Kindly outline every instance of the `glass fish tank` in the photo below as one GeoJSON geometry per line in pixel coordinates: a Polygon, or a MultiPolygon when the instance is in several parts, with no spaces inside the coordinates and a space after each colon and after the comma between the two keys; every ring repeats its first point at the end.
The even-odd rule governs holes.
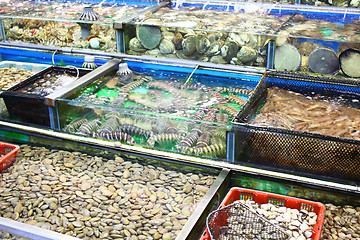
{"type": "Polygon", "coordinates": [[[150,148],[190,155],[211,157],[217,159],[226,159],[226,131],[230,129],[229,125],[232,118],[236,115],[252,93],[262,75],[238,72],[185,68],[177,67],[175,72],[172,66],[163,66],[156,64],[149,65],[132,61],[120,63],[118,69],[100,78],[66,98],[57,98],[60,131],[127,144],[144,146],[150,148]]]}
{"type": "Polygon", "coordinates": [[[279,30],[275,40],[276,45],[274,63],[275,70],[300,71],[311,72],[319,74],[335,75],[351,77],[360,77],[360,72],[356,66],[359,60],[360,55],[359,48],[360,37],[359,32],[359,21],[360,11],[356,9],[352,9],[328,8],[300,7],[296,9],[283,10],[281,14],[288,19],[279,30]]]}
{"type": "Polygon", "coordinates": [[[116,21],[127,18],[136,13],[157,4],[157,2],[147,1],[134,1],[130,2],[118,1],[105,2],[97,1],[24,1],[12,0],[7,2],[0,10],[0,17],[2,18],[5,32],[5,40],[26,43],[34,43],[49,46],[66,47],[83,48],[113,52],[116,51],[116,35],[112,25],[116,21]]]}
{"type": "Polygon", "coordinates": [[[208,2],[200,1],[181,1],[160,8],[156,11],[138,16],[125,24],[124,33],[126,53],[134,55],[148,55],[154,57],[176,58],[223,64],[273,68],[277,70],[298,71],[312,72],[322,74],[336,74],[340,73],[349,77],[360,77],[360,72],[353,67],[359,58],[359,22],[360,11],[356,9],[348,9],[299,5],[237,2],[231,1],[208,2]],[[269,43],[275,41],[274,57],[269,43]]]}
{"type": "Polygon", "coordinates": [[[246,164],[255,165],[263,165],[271,169],[279,169],[293,173],[297,172],[310,175],[317,178],[332,179],[338,179],[342,181],[359,183],[360,179],[357,169],[360,165],[359,155],[360,151],[359,144],[360,89],[356,80],[331,77],[327,78],[297,74],[293,75],[288,73],[267,73],[252,96],[240,111],[234,122],[237,127],[233,129],[237,137],[236,160],[242,162],[245,158],[246,164]]]}
{"type": "Polygon", "coordinates": [[[179,1],[160,8],[156,11],[138,16],[125,24],[124,31],[126,53],[133,55],[146,55],[154,57],[160,57],[175,58],[222,64],[228,64],[246,66],[252,66],[262,68],[266,67],[267,61],[267,43],[286,20],[278,17],[269,12],[270,5],[260,5],[253,3],[233,2],[229,1],[215,2],[196,1],[194,2],[179,1]]]}

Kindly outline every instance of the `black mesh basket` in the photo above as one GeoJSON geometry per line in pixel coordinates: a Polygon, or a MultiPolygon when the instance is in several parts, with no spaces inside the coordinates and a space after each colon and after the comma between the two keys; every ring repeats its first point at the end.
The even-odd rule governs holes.
{"type": "MultiPolygon", "coordinates": [[[[359,109],[359,103],[351,99],[360,99],[360,82],[353,79],[342,79],[287,73],[270,72],[266,73],[250,98],[233,121],[234,125],[235,139],[235,162],[267,169],[304,175],[331,180],[358,184],[360,181],[360,141],[354,139],[315,133],[308,131],[300,131],[271,126],[248,124],[258,113],[260,109],[264,106],[269,88],[273,87],[288,90],[302,94],[317,94],[331,98],[335,98],[339,97],[345,102],[355,109],[359,109]]],[[[360,120],[360,110],[359,115],[360,120]]]]}
{"type": "Polygon", "coordinates": [[[235,240],[238,239],[259,239],[259,237],[263,239],[282,240],[289,239],[289,235],[285,231],[285,230],[274,224],[248,207],[248,206],[238,201],[214,211],[209,214],[206,221],[210,236],[212,240],[231,239],[235,240]]]}

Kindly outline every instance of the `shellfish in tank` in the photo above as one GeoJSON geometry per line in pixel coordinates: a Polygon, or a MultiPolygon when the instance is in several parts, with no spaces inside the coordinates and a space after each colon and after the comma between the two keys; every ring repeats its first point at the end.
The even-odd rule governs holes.
{"type": "Polygon", "coordinates": [[[341,53],[339,57],[340,63],[340,67],[342,71],[346,76],[353,77],[357,78],[360,77],[359,63],[360,61],[360,51],[358,50],[352,49],[348,49],[341,53]]]}
{"type": "Polygon", "coordinates": [[[159,27],[157,26],[145,25],[141,25],[136,28],[136,35],[143,47],[147,49],[152,49],[156,48],[159,44],[162,37],[161,31],[159,27]]]}
{"type": "Polygon", "coordinates": [[[209,34],[208,35],[207,37],[210,42],[211,43],[215,42],[223,38],[224,36],[225,35],[221,32],[213,32],[209,34]]]}
{"type": "Polygon", "coordinates": [[[207,37],[207,34],[204,32],[200,33],[196,36],[196,49],[200,54],[204,54],[208,49],[210,46],[210,42],[207,37]]]}
{"type": "Polygon", "coordinates": [[[257,51],[255,49],[245,46],[243,46],[237,54],[236,56],[243,64],[250,65],[256,60],[257,56],[257,51]]]}
{"type": "Polygon", "coordinates": [[[165,54],[170,54],[174,52],[175,50],[175,46],[173,42],[170,40],[165,38],[160,42],[159,47],[160,53],[165,54]]]}
{"type": "Polygon", "coordinates": [[[219,55],[215,55],[217,56],[212,56],[209,61],[213,63],[224,64],[228,63],[226,62],[228,61],[225,61],[223,57],[219,55]]]}
{"type": "Polygon", "coordinates": [[[129,42],[129,46],[130,50],[137,52],[145,52],[146,50],[143,46],[140,41],[137,37],[132,38],[129,42]]]}
{"type": "Polygon", "coordinates": [[[210,46],[205,54],[208,56],[210,56],[219,55],[221,51],[221,47],[224,45],[224,41],[220,40],[213,42],[210,44],[210,46]]]}
{"type": "Polygon", "coordinates": [[[196,36],[194,35],[188,35],[182,42],[182,47],[184,55],[188,56],[192,54],[195,51],[196,47],[196,36]]]}
{"type": "Polygon", "coordinates": [[[221,55],[226,62],[229,62],[232,58],[236,56],[239,49],[239,48],[238,44],[234,41],[230,40],[230,41],[224,44],[221,49],[221,55]]]}
{"type": "Polygon", "coordinates": [[[279,70],[296,71],[300,68],[301,62],[301,56],[297,49],[297,48],[292,45],[288,44],[284,44],[284,45],[276,47],[275,53],[274,64],[275,69],[279,70]]]}
{"type": "Polygon", "coordinates": [[[181,33],[180,32],[176,32],[174,35],[174,36],[172,40],[175,46],[175,48],[176,50],[181,49],[182,45],[181,46],[183,39],[183,37],[181,33]]]}
{"type": "Polygon", "coordinates": [[[185,55],[183,50],[177,50],[176,53],[175,53],[178,58],[182,59],[195,60],[196,58],[195,56],[191,55],[185,55]]]}

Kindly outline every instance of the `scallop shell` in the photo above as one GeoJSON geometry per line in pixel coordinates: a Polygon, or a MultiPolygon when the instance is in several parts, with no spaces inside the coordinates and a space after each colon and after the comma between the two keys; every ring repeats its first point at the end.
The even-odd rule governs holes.
{"type": "Polygon", "coordinates": [[[160,28],[157,26],[145,25],[141,25],[137,27],[136,31],[136,35],[139,40],[144,47],[144,48],[149,49],[153,49],[157,47],[159,45],[161,38],[162,37],[160,28]]]}
{"type": "Polygon", "coordinates": [[[301,56],[296,47],[293,46],[288,44],[283,44],[285,45],[279,46],[277,47],[275,51],[274,65],[275,69],[279,70],[296,71],[300,68],[301,62],[301,56]]]}

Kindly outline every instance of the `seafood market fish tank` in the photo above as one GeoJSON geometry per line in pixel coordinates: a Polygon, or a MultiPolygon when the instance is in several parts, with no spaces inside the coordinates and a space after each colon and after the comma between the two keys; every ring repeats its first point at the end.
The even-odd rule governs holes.
{"type": "Polygon", "coordinates": [[[288,18],[278,31],[275,41],[276,46],[274,60],[274,68],[277,70],[298,71],[311,72],[319,74],[344,76],[351,77],[360,77],[360,72],[356,66],[360,55],[359,48],[360,50],[359,21],[360,11],[357,9],[351,9],[324,7],[319,8],[300,6],[281,10],[281,18],[288,18]]]}
{"type": "Polygon", "coordinates": [[[358,24],[360,11],[356,9],[351,9],[324,7],[318,7],[299,5],[237,2],[233,1],[218,1],[209,3],[204,1],[181,1],[174,2],[151,13],[140,15],[124,23],[125,52],[134,55],[148,55],[154,57],[161,57],[176,58],[223,64],[273,68],[280,70],[313,72],[323,74],[336,74],[340,71],[347,76],[359,78],[360,74],[352,67],[359,57],[359,43],[358,24]]]}
{"type": "Polygon", "coordinates": [[[0,11],[0,17],[2,20],[3,33],[2,35],[3,41],[11,41],[23,43],[31,43],[49,46],[63,47],[84,48],[112,52],[116,51],[117,43],[116,34],[113,28],[113,23],[119,20],[128,18],[132,15],[151,7],[157,4],[157,2],[149,1],[83,1],[26,1],[13,0],[7,1],[0,11]]]}
{"type": "Polygon", "coordinates": [[[307,75],[271,72],[266,74],[251,97],[234,120],[235,146],[235,162],[242,164],[254,166],[262,166],[266,168],[298,174],[302,174],[324,179],[334,179],[345,182],[359,183],[360,177],[358,169],[360,165],[359,144],[360,89],[357,80],[347,79],[327,78],[307,75]]]}
{"type": "Polygon", "coordinates": [[[126,53],[134,55],[148,55],[154,57],[160,57],[175,58],[200,61],[221,64],[229,64],[247,66],[253,66],[261,68],[266,67],[267,61],[267,45],[268,41],[276,32],[283,20],[274,15],[268,13],[270,5],[258,5],[240,2],[224,1],[209,2],[203,1],[179,1],[160,8],[156,11],[144,14],[134,18],[130,21],[124,23],[125,49],[126,53]]]}
{"type": "Polygon", "coordinates": [[[111,141],[115,144],[124,144],[139,145],[148,148],[190,155],[226,160],[226,133],[230,128],[231,119],[235,116],[249,97],[262,76],[255,73],[236,71],[227,71],[220,69],[199,69],[176,65],[162,65],[150,62],[137,62],[128,60],[119,63],[119,68],[113,70],[82,88],[56,97],[55,101],[58,109],[59,130],[69,133],[111,141]]]}

